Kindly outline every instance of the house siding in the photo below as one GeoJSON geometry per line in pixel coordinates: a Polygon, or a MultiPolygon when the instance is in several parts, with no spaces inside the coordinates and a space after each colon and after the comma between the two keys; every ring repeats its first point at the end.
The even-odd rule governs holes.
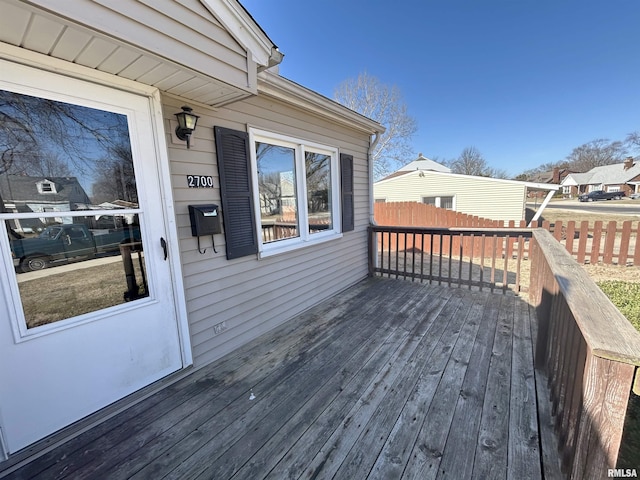
{"type": "Polygon", "coordinates": [[[170,96],[163,96],[163,106],[169,155],[189,323],[195,367],[202,366],[224,355],[323,300],[364,278],[367,274],[367,230],[369,216],[367,151],[369,143],[368,136],[331,123],[268,97],[259,95],[216,110],[198,109],[199,121],[190,150],[186,150],[183,143],[173,145],[169,127],[175,112],[179,111],[181,103],[170,96]],[[253,255],[227,261],[224,235],[215,235],[216,253],[211,249],[210,237],[201,238],[201,247],[208,249],[204,255],[198,253],[196,239],[191,236],[188,204],[215,203],[222,207],[213,126],[246,131],[249,126],[335,147],[354,156],[354,183],[355,229],[341,238],[260,259],[253,255]],[[189,189],[185,177],[189,174],[214,176],[214,189],[189,189]],[[215,333],[213,327],[222,323],[227,327],[221,333],[215,333]]]}
{"type": "Polygon", "coordinates": [[[418,171],[379,182],[374,185],[374,199],[383,199],[387,202],[395,202],[408,201],[422,202],[422,198],[428,196],[455,196],[455,210],[467,214],[496,220],[519,221],[523,219],[526,188],[525,186],[482,177],[473,177],[460,175],[440,174],[428,171],[416,172],[418,171]]]}

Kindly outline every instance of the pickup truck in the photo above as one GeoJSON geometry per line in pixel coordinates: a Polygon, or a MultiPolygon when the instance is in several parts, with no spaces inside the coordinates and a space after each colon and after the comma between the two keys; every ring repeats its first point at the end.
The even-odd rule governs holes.
{"type": "Polygon", "coordinates": [[[606,192],[602,190],[597,190],[591,192],[587,194],[581,194],[578,198],[580,202],[590,202],[600,200],[613,200],[611,199],[620,200],[625,195],[623,191],[611,192],[606,192]]]}
{"type": "Polygon", "coordinates": [[[135,241],[140,241],[140,231],[138,226],[133,227],[94,232],[90,231],[85,224],[62,224],[46,227],[37,237],[16,239],[10,241],[11,250],[17,267],[23,272],[41,270],[55,264],[76,257],[83,257],[92,258],[98,254],[118,252],[120,244],[135,241]]]}

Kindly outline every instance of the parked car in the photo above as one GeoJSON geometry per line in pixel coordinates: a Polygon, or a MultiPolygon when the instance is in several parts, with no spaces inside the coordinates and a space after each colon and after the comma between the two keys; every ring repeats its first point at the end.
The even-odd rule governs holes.
{"type": "Polygon", "coordinates": [[[629,198],[633,200],[640,198],[640,193],[634,193],[630,195],[629,198]]]}
{"type": "Polygon", "coordinates": [[[579,201],[584,202],[589,202],[601,200],[613,200],[611,199],[619,200],[626,195],[622,191],[610,192],[606,192],[602,190],[596,190],[587,194],[583,194],[578,197],[579,201]]]}
{"type": "Polygon", "coordinates": [[[63,224],[46,227],[37,237],[10,240],[12,253],[20,269],[24,272],[44,269],[53,264],[76,257],[86,257],[90,258],[103,253],[114,253],[119,251],[120,244],[140,240],[140,231],[138,226],[103,231],[94,233],[83,224],[63,224]]]}

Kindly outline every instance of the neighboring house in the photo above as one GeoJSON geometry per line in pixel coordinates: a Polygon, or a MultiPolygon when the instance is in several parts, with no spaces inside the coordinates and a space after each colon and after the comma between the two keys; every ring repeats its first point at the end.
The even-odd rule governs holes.
{"type": "MultiPolygon", "coordinates": [[[[8,237],[1,238],[0,305],[0,460],[108,405],[153,384],[168,375],[188,375],[188,367],[201,368],[367,276],[367,228],[372,215],[370,146],[384,127],[271,71],[283,58],[276,46],[236,0],[199,0],[139,2],[116,1],[0,0],[0,92],[8,102],[38,102],[76,113],[94,131],[125,131],[93,143],[96,149],[111,139],[111,146],[93,159],[96,175],[85,187],[118,183],[108,192],[127,191],[126,202],[106,199],[90,215],[73,207],[87,199],[58,198],[73,221],[134,216],[145,248],[137,248],[139,262],[146,272],[144,293],[132,301],[31,327],[18,283],[28,279],[15,270],[8,237]],[[257,145],[279,147],[267,168],[295,181],[296,188],[283,193],[294,198],[269,199],[269,206],[287,203],[287,212],[295,215],[297,230],[266,241],[259,233],[263,225],[264,198],[260,198],[256,151],[257,145]],[[176,115],[187,104],[200,119],[190,138],[178,128],[176,115]],[[190,205],[205,211],[203,237],[192,237],[190,205]],[[313,159],[317,179],[312,186],[305,174],[305,160],[313,159]],[[322,228],[309,228],[316,218],[322,220],[322,228]],[[117,149],[120,166],[109,155],[117,149]]],[[[35,217],[54,222],[60,212],[31,212],[17,208],[0,213],[0,219],[10,226],[35,217]]],[[[63,140],[67,143],[87,141],[91,134],[75,123],[63,140]]],[[[40,197],[60,191],[57,178],[40,182],[40,197]]],[[[63,267],[43,271],[53,284],[62,282],[63,267]]],[[[66,266],[93,273],[90,264],[88,260],[66,266]]],[[[49,291],[43,291],[34,308],[48,301],[49,291]]],[[[75,151],[90,151],[79,142],[75,151]]],[[[319,72],[331,66],[317,64],[319,72]]]]}
{"type": "Polygon", "coordinates": [[[387,180],[395,177],[404,175],[408,172],[417,171],[426,171],[451,172],[450,168],[423,156],[420,152],[417,159],[405,165],[396,171],[379,180],[380,181],[387,180]]]}
{"type": "MultiPolygon", "coordinates": [[[[0,175],[0,198],[4,206],[4,211],[16,213],[62,212],[88,209],[91,202],[88,196],[76,177],[53,177],[10,175],[0,175]]],[[[42,228],[47,222],[45,217],[33,218],[14,219],[13,223],[17,232],[24,232],[28,233],[42,228]]],[[[69,223],[70,217],[54,217],[54,221],[69,223]]]]}
{"type": "Polygon", "coordinates": [[[433,171],[420,171],[397,172],[374,184],[374,198],[376,202],[394,202],[413,201],[429,204],[467,214],[490,219],[519,222],[525,218],[525,208],[528,191],[546,191],[547,197],[537,212],[538,217],[550,198],[559,187],[557,185],[517,181],[433,171]]]}
{"type": "MultiPolygon", "coordinates": [[[[537,173],[527,180],[527,181],[535,183],[543,183],[559,185],[563,182],[562,181],[570,174],[577,173],[565,168],[554,167],[551,171],[537,173]]],[[[530,191],[529,194],[530,197],[538,197],[546,195],[541,191],[530,191]]]]}
{"type": "Polygon", "coordinates": [[[596,190],[603,190],[609,192],[616,192],[621,191],[628,195],[640,192],[640,162],[632,157],[628,157],[623,163],[595,167],[587,172],[583,173],[573,173],[567,176],[562,182],[563,194],[573,197],[578,195],[596,190]]]}
{"type": "Polygon", "coordinates": [[[425,157],[420,152],[417,159],[400,168],[397,172],[402,172],[420,170],[424,170],[441,172],[450,173],[451,169],[435,161],[425,157]]]}

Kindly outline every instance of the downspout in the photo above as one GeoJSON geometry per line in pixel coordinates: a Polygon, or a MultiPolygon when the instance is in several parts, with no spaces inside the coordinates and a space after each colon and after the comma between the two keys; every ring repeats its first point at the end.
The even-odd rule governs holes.
{"type": "MultiPolygon", "coordinates": [[[[375,225],[374,208],[373,179],[374,175],[373,156],[373,151],[377,145],[380,138],[380,132],[375,132],[372,140],[370,143],[367,154],[368,160],[368,169],[369,204],[369,226],[375,225]]],[[[373,269],[378,268],[377,241],[377,235],[371,235],[367,234],[369,275],[373,275],[373,269]]]]}
{"type": "Polygon", "coordinates": [[[373,159],[373,151],[377,145],[380,139],[380,133],[375,131],[373,140],[370,144],[367,154],[369,167],[369,213],[370,211],[369,220],[371,225],[375,225],[374,212],[373,176],[374,176],[373,159]]]}

